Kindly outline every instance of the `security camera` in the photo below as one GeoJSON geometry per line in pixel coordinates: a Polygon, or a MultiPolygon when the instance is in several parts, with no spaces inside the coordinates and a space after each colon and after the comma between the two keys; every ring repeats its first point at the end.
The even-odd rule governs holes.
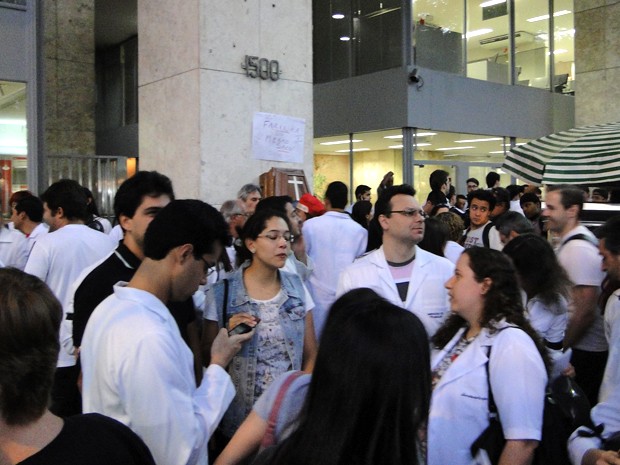
{"type": "Polygon", "coordinates": [[[417,68],[414,68],[409,74],[409,80],[411,83],[416,84],[420,82],[420,78],[417,74],[417,68]]]}

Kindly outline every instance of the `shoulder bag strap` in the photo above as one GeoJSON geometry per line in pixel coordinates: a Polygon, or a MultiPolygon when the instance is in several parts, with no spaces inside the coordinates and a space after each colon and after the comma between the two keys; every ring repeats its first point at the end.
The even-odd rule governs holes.
{"type": "Polygon", "coordinates": [[[222,308],[223,328],[227,328],[228,323],[228,319],[227,308],[228,303],[229,283],[227,278],[223,279],[224,285],[224,292],[222,308]]]}
{"type": "Polygon", "coordinates": [[[491,350],[492,346],[489,346],[487,354],[488,359],[485,365],[487,377],[488,393],[488,403],[489,417],[499,419],[499,414],[498,416],[497,408],[495,403],[490,380],[490,373],[489,366],[490,362],[491,350]]]}
{"type": "Polygon", "coordinates": [[[281,386],[279,390],[273,406],[270,412],[269,416],[267,429],[261,443],[261,448],[265,448],[270,446],[275,445],[275,427],[278,419],[279,411],[285,395],[293,381],[305,373],[301,371],[296,371],[288,376],[281,386]]]}

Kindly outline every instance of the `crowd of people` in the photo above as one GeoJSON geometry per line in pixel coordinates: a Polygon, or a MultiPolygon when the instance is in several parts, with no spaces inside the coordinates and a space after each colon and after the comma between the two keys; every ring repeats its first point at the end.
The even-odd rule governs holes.
{"type": "Polygon", "coordinates": [[[500,187],[497,172],[487,175],[485,190],[475,178],[467,179],[467,193],[458,196],[447,171],[435,170],[428,179],[431,191],[423,204],[410,184],[394,185],[394,173],[386,173],[372,200],[372,187],[359,185],[350,204],[348,187],[338,180],[329,184],[322,200],[306,192],[298,200],[285,195],[264,198],[259,185],[247,184],[218,210],[201,200],[176,200],[171,180],[157,172],[140,171],[119,186],[114,202],[115,226],[100,216],[92,193],[72,180],[58,180],[39,196],[23,190],[11,196],[11,222],[0,227],[0,464],[286,464],[417,464],[440,465],[560,463],[567,456],[574,465],[620,464],[620,216],[613,217],[593,233],[579,223],[584,201],[610,197],[599,188],[587,200],[579,186],[546,186],[543,209],[540,188],[517,186],[500,187]],[[568,418],[557,462],[541,462],[548,398],[558,380],[566,380],[592,409],[579,424],[568,418]],[[492,425],[499,425],[501,436],[496,455],[480,443],[492,425]]]}

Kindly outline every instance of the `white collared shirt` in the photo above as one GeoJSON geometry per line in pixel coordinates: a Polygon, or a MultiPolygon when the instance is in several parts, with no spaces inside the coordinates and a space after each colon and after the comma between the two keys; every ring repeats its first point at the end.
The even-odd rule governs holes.
{"type": "Polygon", "coordinates": [[[114,293],[97,307],[89,320],[82,340],[81,353],[83,376],[83,412],[97,412],[111,417],[127,425],[142,438],[152,452],[156,463],[168,465],[208,464],[207,443],[235,395],[235,390],[229,376],[223,368],[213,364],[206,370],[201,385],[196,388],[192,353],[181,337],[177,325],[163,302],[148,292],[133,288],[123,287],[124,282],[114,286],[114,293]]]}

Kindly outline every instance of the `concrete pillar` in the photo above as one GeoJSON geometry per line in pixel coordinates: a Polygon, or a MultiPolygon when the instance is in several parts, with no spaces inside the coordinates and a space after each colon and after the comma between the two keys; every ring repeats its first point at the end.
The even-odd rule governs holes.
{"type": "Polygon", "coordinates": [[[44,27],[44,110],[45,134],[44,151],[46,155],[95,155],[95,116],[96,88],[95,79],[94,0],[47,0],[42,3],[44,27]]]}
{"type": "Polygon", "coordinates": [[[312,91],[312,21],[311,0],[138,0],[139,74],[139,140],[141,169],[155,169],[171,176],[178,197],[200,198],[214,204],[221,204],[224,200],[235,197],[239,187],[248,182],[258,182],[258,176],[274,166],[304,170],[312,186],[312,148],[313,126],[312,91]],[[300,164],[253,160],[251,152],[252,121],[254,113],[259,111],[286,115],[306,119],[304,162],[300,164]],[[279,61],[282,72],[278,81],[249,78],[241,65],[246,54],[279,61]]]}
{"type": "Polygon", "coordinates": [[[620,34],[620,0],[575,0],[575,66],[576,70],[575,91],[576,125],[579,126],[620,121],[620,34]]]}

